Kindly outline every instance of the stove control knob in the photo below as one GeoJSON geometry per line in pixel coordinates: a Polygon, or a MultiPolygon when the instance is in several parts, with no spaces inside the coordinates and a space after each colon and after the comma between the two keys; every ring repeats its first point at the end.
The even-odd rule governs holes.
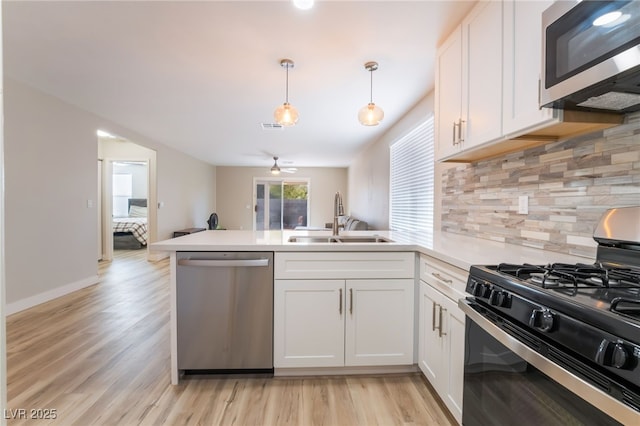
{"type": "Polygon", "coordinates": [[[501,291],[495,288],[491,290],[489,297],[489,302],[490,304],[495,306],[499,306],[498,301],[499,293],[500,295],[501,291]]]}
{"type": "Polygon", "coordinates": [[[629,363],[629,353],[622,343],[618,342],[611,342],[605,339],[601,343],[596,354],[595,360],[600,365],[613,367],[619,369],[623,369],[627,367],[629,363]]]}
{"type": "Polygon", "coordinates": [[[480,296],[488,299],[489,298],[492,291],[492,286],[488,285],[490,284],[485,284],[483,287],[483,294],[480,296]]]}
{"type": "Polygon", "coordinates": [[[510,297],[508,292],[504,291],[503,293],[502,291],[498,299],[499,306],[506,307],[510,307],[510,297]]]}
{"type": "Polygon", "coordinates": [[[489,302],[490,304],[499,307],[506,307],[508,303],[508,293],[504,291],[495,288],[490,291],[489,302]]]}
{"type": "Polygon", "coordinates": [[[475,282],[472,289],[472,294],[477,297],[487,297],[484,295],[488,292],[489,288],[486,284],[479,282],[475,282]]]}
{"type": "Polygon", "coordinates": [[[548,332],[552,330],[554,326],[554,317],[552,313],[547,309],[542,308],[538,308],[533,310],[530,317],[529,321],[529,325],[541,331],[548,332]]]}
{"type": "Polygon", "coordinates": [[[627,351],[624,346],[620,343],[616,343],[613,348],[612,359],[612,366],[618,369],[622,369],[626,367],[628,363],[628,359],[629,357],[627,351]]]}

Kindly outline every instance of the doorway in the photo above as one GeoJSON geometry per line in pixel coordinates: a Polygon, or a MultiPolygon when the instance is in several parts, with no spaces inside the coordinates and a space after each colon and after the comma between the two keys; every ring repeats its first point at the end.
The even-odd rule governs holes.
{"type": "Polygon", "coordinates": [[[259,231],[294,229],[300,226],[306,226],[309,222],[310,203],[309,196],[309,179],[254,179],[254,230],[259,231]]]}
{"type": "Polygon", "coordinates": [[[156,152],[122,138],[103,134],[98,138],[101,175],[100,197],[99,239],[101,239],[99,259],[109,261],[113,260],[114,249],[132,249],[137,248],[146,250],[147,259],[151,260],[148,248],[149,243],[156,241],[157,230],[156,187],[156,152]]]}

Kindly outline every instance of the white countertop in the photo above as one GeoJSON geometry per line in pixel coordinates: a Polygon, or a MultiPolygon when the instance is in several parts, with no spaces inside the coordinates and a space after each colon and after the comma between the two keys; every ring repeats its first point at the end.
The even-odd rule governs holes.
{"type": "Polygon", "coordinates": [[[394,242],[378,243],[293,243],[287,241],[292,236],[330,236],[332,231],[312,231],[306,230],[272,231],[208,230],[150,244],[150,249],[154,251],[272,251],[277,252],[300,251],[414,251],[431,256],[465,270],[469,270],[471,265],[489,265],[501,263],[517,263],[544,264],[557,262],[574,263],[578,262],[591,263],[595,258],[595,249],[592,258],[582,257],[493,241],[444,232],[430,233],[412,233],[397,231],[341,231],[340,235],[377,235],[391,239],[394,242]]]}

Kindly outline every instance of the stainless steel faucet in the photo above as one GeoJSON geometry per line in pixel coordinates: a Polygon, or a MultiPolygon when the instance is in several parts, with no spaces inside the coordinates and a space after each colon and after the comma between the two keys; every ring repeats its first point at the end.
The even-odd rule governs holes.
{"type": "Polygon", "coordinates": [[[339,236],[339,228],[344,225],[338,225],[338,220],[339,216],[344,216],[344,210],[342,198],[340,192],[336,192],[334,199],[334,217],[332,230],[333,236],[339,236]]]}

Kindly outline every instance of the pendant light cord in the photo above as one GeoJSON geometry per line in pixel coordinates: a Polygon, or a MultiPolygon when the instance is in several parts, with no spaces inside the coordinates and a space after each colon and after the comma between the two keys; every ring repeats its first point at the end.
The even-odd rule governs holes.
{"type": "Polygon", "coordinates": [[[370,72],[370,103],[373,103],[372,98],[372,80],[373,70],[369,70],[370,72]]]}
{"type": "Polygon", "coordinates": [[[288,76],[289,64],[286,64],[286,94],[285,98],[286,98],[285,102],[288,103],[288,76]]]}

